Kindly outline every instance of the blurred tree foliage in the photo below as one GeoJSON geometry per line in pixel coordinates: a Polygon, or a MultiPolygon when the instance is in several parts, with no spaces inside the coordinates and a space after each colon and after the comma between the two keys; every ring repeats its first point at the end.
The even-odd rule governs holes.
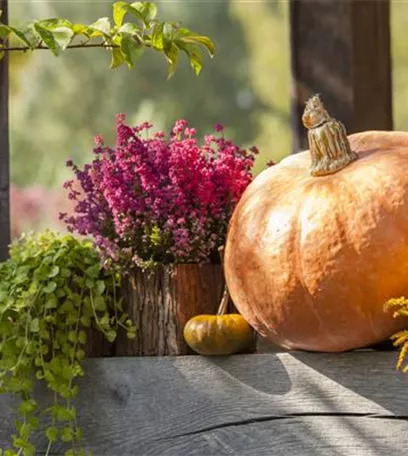
{"type": "MultiPolygon", "coordinates": [[[[185,60],[172,80],[167,81],[166,63],[151,53],[143,57],[133,70],[121,68],[109,72],[106,54],[97,49],[73,51],[56,58],[47,52],[38,51],[30,56],[12,57],[11,142],[11,160],[12,180],[19,185],[40,184],[50,187],[60,186],[69,173],[63,165],[68,156],[81,163],[89,159],[95,134],[103,134],[108,142],[112,143],[116,112],[126,113],[133,122],[149,120],[158,128],[168,130],[176,119],[185,118],[201,133],[208,133],[214,124],[221,123],[227,126],[227,135],[243,147],[255,144],[263,148],[257,169],[270,159],[278,160],[290,150],[288,124],[289,92],[289,47],[287,29],[287,5],[285,1],[257,3],[219,0],[214,2],[158,2],[160,16],[165,20],[180,20],[188,27],[213,39],[217,46],[217,53],[213,61],[207,61],[200,76],[194,76],[185,60]]],[[[15,24],[50,17],[65,17],[71,21],[85,22],[111,14],[109,2],[37,2],[10,2],[10,22],[15,24]]]]}
{"type": "MultiPolygon", "coordinates": [[[[94,135],[103,134],[109,143],[113,142],[115,115],[118,111],[126,113],[132,122],[148,120],[153,122],[157,128],[168,130],[176,119],[185,118],[201,133],[206,133],[218,122],[227,126],[227,134],[243,147],[255,144],[262,150],[255,170],[261,170],[269,159],[278,161],[290,152],[289,104],[290,93],[288,4],[285,0],[253,2],[243,2],[239,0],[197,1],[187,0],[180,2],[158,2],[159,11],[164,20],[181,20],[186,26],[212,38],[217,43],[217,53],[213,61],[207,61],[200,76],[193,75],[186,61],[170,82],[166,80],[167,70],[165,62],[153,55],[145,55],[135,69],[107,70],[109,56],[99,50],[72,51],[56,58],[49,53],[39,51],[30,56],[12,55],[11,79],[12,180],[19,185],[41,184],[50,187],[59,187],[68,174],[63,162],[69,157],[83,163],[90,158],[94,135]]],[[[408,24],[408,3],[393,0],[391,5],[393,72],[394,105],[395,128],[408,130],[408,114],[404,102],[408,95],[408,55],[403,37],[408,24]]],[[[66,17],[72,21],[85,22],[110,14],[111,3],[97,1],[69,2],[28,0],[24,2],[10,2],[10,22],[16,23],[54,16],[66,17]]]]}
{"type": "Polygon", "coordinates": [[[407,43],[405,39],[405,34],[408,27],[408,2],[404,2],[393,0],[391,3],[391,38],[393,71],[392,75],[393,91],[393,103],[394,129],[399,130],[408,130],[408,111],[405,102],[408,98],[408,52],[407,43]]]}
{"type": "Polygon", "coordinates": [[[252,91],[252,97],[258,101],[257,106],[251,107],[249,114],[255,128],[252,132],[254,136],[254,141],[263,153],[259,157],[256,170],[260,171],[268,160],[272,159],[276,161],[288,154],[290,149],[290,129],[289,120],[290,98],[290,80],[289,69],[290,61],[289,22],[287,2],[256,2],[250,3],[239,0],[231,0],[231,13],[240,21],[246,44],[249,75],[249,84],[252,91]]]}

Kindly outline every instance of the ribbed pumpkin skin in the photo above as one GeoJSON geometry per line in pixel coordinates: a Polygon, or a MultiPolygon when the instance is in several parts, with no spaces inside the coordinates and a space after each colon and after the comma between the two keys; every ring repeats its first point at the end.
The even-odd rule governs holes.
{"type": "Polygon", "coordinates": [[[225,251],[225,277],[232,298],[241,315],[262,335],[277,344],[290,349],[335,352],[363,347],[383,340],[399,329],[407,325],[407,321],[397,320],[383,310],[383,304],[390,298],[408,294],[408,133],[372,131],[348,136],[351,148],[359,154],[359,159],[332,175],[312,178],[309,173],[310,157],[308,151],[291,156],[260,174],[246,190],[231,219],[225,251]]]}
{"type": "Polygon", "coordinates": [[[184,328],[184,337],[187,343],[193,350],[202,355],[228,355],[242,351],[251,346],[254,338],[254,331],[241,315],[237,314],[226,314],[224,315],[199,315],[188,321],[184,328]]]}

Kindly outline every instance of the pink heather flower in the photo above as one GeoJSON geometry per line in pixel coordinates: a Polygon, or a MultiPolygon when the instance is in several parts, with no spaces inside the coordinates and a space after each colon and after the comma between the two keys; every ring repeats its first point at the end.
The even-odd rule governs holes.
{"type": "Polygon", "coordinates": [[[140,129],[143,130],[151,129],[153,126],[153,124],[149,122],[145,122],[140,125],[140,129]]]}
{"type": "Polygon", "coordinates": [[[174,135],[178,135],[182,133],[188,126],[188,122],[184,120],[180,120],[176,121],[174,126],[171,132],[174,135]]]}
{"type": "Polygon", "coordinates": [[[117,125],[124,123],[125,119],[126,119],[126,115],[122,113],[118,113],[116,116],[116,121],[117,125]]]}
{"type": "Polygon", "coordinates": [[[218,132],[222,132],[224,130],[224,126],[221,124],[217,123],[215,126],[215,131],[218,132]]]}
{"type": "MultiPolygon", "coordinates": [[[[251,170],[254,163],[255,148],[249,151],[241,149],[223,137],[206,136],[202,146],[196,138],[196,131],[184,120],[177,121],[171,130],[169,139],[163,132],[156,133],[145,139],[142,132],[153,127],[148,121],[134,127],[125,124],[124,115],[118,115],[116,148],[102,147],[100,140],[94,150],[94,160],[81,169],[73,165],[75,180],[67,182],[64,186],[68,192],[68,198],[76,203],[74,216],[60,214],[70,231],[93,237],[97,247],[100,251],[105,265],[119,263],[123,268],[139,267],[152,261],[161,263],[208,262],[218,247],[224,243],[229,220],[236,205],[245,189],[252,179],[251,170]]],[[[223,127],[218,124],[215,130],[222,131],[223,127]]]]}
{"type": "Polygon", "coordinates": [[[196,130],[193,128],[186,128],[185,131],[185,135],[188,137],[192,137],[196,135],[196,130]]]}
{"type": "Polygon", "coordinates": [[[100,135],[98,135],[94,137],[94,142],[96,146],[101,147],[104,145],[104,140],[102,136],[100,135]]]}
{"type": "Polygon", "coordinates": [[[216,139],[214,135],[205,135],[204,137],[204,141],[206,145],[211,145],[211,143],[216,142],[216,139]]]}

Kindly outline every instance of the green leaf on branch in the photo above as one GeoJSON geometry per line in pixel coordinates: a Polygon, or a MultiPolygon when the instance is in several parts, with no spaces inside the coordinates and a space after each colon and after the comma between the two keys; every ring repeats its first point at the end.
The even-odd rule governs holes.
{"type": "Polygon", "coordinates": [[[172,42],[169,49],[165,51],[165,55],[169,65],[168,78],[166,79],[170,79],[174,74],[177,68],[179,56],[179,48],[173,43],[172,42]]]}
{"type": "Polygon", "coordinates": [[[201,72],[203,65],[203,57],[202,53],[198,47],[190,44],[180,43],[179,45],[181,49],[187,56],[189,60],[191,66],[197,75],[201,72]]]}
{"type": "Polygon", "coordinates": [[[135,2],[131,4],[132,9],[137,11],[140,13],[145,24],[148,26],[152,20],[156,18],[157,12],[157,6],[151,2],[135,2]]]}
{"type": "Polygon", "coordinates": [[[161,23],[157,23],[154,25],[152,34],[151,41],[153,48],[159,51],[162,51],[164,47],[164,33],[163,28],[164,30],[164,24],[160,22],[161,23]]]}
{"type": "Polygon", "coordinates": [[[39,21],[37,21],[41,26],[48,29],[52,29],[57,27],[64,26],[70,28],[72,28],[73,25],[69,20],[60,18],[49,18],[51,19],[46,19],[39,21]]]}
{"type": "Polygon", "coordinates": [[[88,38],[92,35],[93,31],[89,26],[82,24],[73,24],[72,27],[72,29],[75,35],[83,35],[88,38]]]}
{"type": "Polygon", "coordinates": [[[34,27],[39,36],[44,43],[45,43],[55,56],[58,56],[60,52],[59,46],[58,46],[53,34],[51,31],[44,27],[38,22],[34,23],[34,27]]]}
{"type": "Polygon", "coordinates": [[[28,38],[27,38],[26,34],[14,27],[9,27],[9,28],[11,31],[16,37],[30,48],[32,48],[32,44],[28,38]]]}
{"type": "Polygon", "coordinates": [[[130,13],[140,21],[144,26],[145,24],[145,23],[143,15],[136,9],[130,6],[128,6],[128,12],[130,13]]]}
{"type": "Polygon", "coordinates": [[[124,17],[129,10],[129,6],[130,6],[127,2],[121,1],[120,1],[113,4],[113,16],[114,22],[117,27],[119,27],[122,25],[124,17]]]}
{"type": "Polygon", "coordinates": [[[169,52],[171,48],[173,41],[173,36],[174,30],[172,25],[168,23],[164,23],[163,26],[163,49],[164,53],[169,52]]]}
{"type": "Polygon", "coordinates": [[[111,51],[111,57],[112,55],[110,67],[112,69],[114,69],[122,65],[125,61],[126,60],[124,55],[120,49],[118,48],[112,48],[111,51]]]}
{"type": "Polygon", "coordinates": [[[53,28],[51,32],[57,45],[59,46],[61,52],[67,48],[67,46],[71,43],[73,36],[74,38],[74,34],[73,30],[67,27],[64,26],[53,28]]]}
{"type": "Polygon", "coordinates": [[[206,48],[210,57],[214,57],[215,51],[215,45],[213,41],[209,38],[205,36],[195,35],[190,35],[182,38],[180,39],[186,43],[199,44],[200,44],[206,48]]]}
{"type": "Polygon", "coordinates": [[[134,61],[141,57],[143,53],[144,49],[142,45],[135,40],[130,34],[124,33],[123,32],[120,49],[125,58],[125,60],[129,68],[132,68],[134,65],[134,61]]]}
{"type": "Polygon", "coordinates": [[[143,41],[143,40],[140,27],[136,24],[131,22],[128,22],[124,24],[118,30],[119,34],[126,33],[132,35],[134,39],[139,41],[142,45],[143,41]]]}
{"type": "Polygon", "coordinates": [[[110,68],[117,68],[125,63],[131,69],[146,47],[151,47],[157,51],[164,53],[169,65],[169,77],[172,77],[177,67],[179,51],[183,50],[188,55],[191,65],[196,73],[200,73],[202,66],[202,57],[198,48],[204,47],[212,58],[215,52],[215,45],[210,38],[198,34],[180,26],[180,22],[163,22],[156,19],[157,13],[157,5],[151,2],[134,2],[118,1],[113,4],[112,18],[114,26],[108,17],[101,18],[89,25],[75,24],[66,19],[58,18],[52,18],[34,22],[23,28],[11,27],[6,24],[0,24],[0,40],[5,40],[11,35],[17,37],[25,46],[7,48],[7,43],[0,47],[0,60],[3,56],[2,52],[44,48],[49,48],[56,57],[67,48],[101,47],[109,51],[112,56],[110,68]],[[82,37],[86,39],[71,46],[72,41],[77,37],[82,37]],[[127,14],[134,20],[124,23],[127,14]],[[187,52],[189,46],[197,48],[192,48],[187,52]]]}
{"type": "Polygon", "coordinates": [[[11,29],[7,26],[4,24],[0,24],[0,39],[4,40],[5,39],[6,39],[11,32],[11,29]]]}
{"type": "Polygon", "coordinates": [[[111,29],[111,25],[110,21],[108,17],[104,17],[99,19],[88,27],[94,32],[91,36],[100,36],[109,37],[110,35],[111,29]]]}

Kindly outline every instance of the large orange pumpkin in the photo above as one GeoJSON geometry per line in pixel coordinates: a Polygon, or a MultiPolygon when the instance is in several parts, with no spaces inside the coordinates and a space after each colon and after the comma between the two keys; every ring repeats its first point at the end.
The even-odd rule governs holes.
{"type": "Polygon", "coordinates": [[[231,219],[225,251],[225,277],[231,296],[240,313],[261,335],[286,348],[334,352],[364,347],[383,340],[408,322],[395,320],[390,313],[384,313],[383,305],[390,297],[398,297],[408,293],[408,133],[396,132],[370,131],[346,136],[343,125],[329,116],[318,98],[314,97],[307,104],[303,118],[304,125],[309,129],[310,150],[290,156],[260,174],[246,190],[231,219]]]}

